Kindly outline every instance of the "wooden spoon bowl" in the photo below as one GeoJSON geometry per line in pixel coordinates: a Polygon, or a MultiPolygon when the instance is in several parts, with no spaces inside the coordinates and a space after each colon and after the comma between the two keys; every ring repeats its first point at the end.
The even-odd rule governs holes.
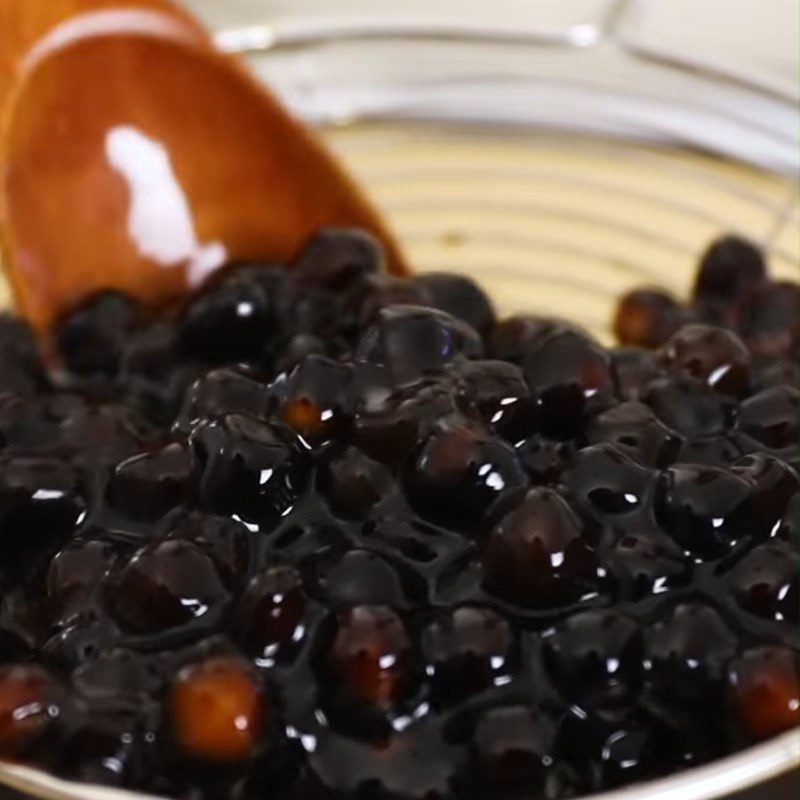
{"type": "MultiPolygon", "coordinates": [[[[374,232],[386,244],[391,268],[404,271],[400,254],[377,214],[327,152],[238,63],[214,51],[198,26],[162,0],[134,4],[146,13],[105,9],[99,18],[96,0],[67,4],[80,14],[63,16],[37,38],[18,22],[28,49],[19,48],[4,106],[0,154],[0,236],[4,262],[19,310],[43,334],[59,316],[90,292],[107,286],[124,290],[154,304],[196,287],[212,271],[230,259],[264,257],[281,261],[291,259],[311,232],[321,225],[358,225],[374,232]]],[[[24,17],[27,2],[38,8],[37,0],[11,1],[24,17]]]]}

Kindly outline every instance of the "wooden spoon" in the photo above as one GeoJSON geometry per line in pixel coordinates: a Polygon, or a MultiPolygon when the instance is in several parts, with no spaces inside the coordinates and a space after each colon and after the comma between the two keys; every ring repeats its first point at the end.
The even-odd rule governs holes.
{"type": "Polygon", "coordinates": [[[226,260],[248,258],[291,259],[311,232],[321,225],[359,225],[383,239],[393,271],[404,272],[400,252],[375,211],[322,146],[237,62],[213,50],[199,26],[164,0],[110,4],[97,0],[0,0],[0,25],[10,25],[11,40],[0,152],[0,245],[19,311],[43,334],[60,315],[93,290],[118,287],[154,304],[191,289],[226,260]],[[58,12],[39,13],[53,2],[58,12]]]}

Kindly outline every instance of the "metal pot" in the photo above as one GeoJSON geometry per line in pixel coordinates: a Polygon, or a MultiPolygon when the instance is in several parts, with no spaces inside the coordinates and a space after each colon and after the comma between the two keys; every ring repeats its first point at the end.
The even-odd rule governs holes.
{"type": "MultiPolygon", "coordinates": [[[[756,786],[760,787],[753,795],[753,800],[773,800],[766,792],[764,786],[770,779],[797,769],[800,758],[800,737],[795,730],[763,744],[727,758],[659,780],[593,796],[590,800],[716,800],[756,786]]],[[[31,797],[47,800],[158,800],[151,796],[123,791],[64,782],[37,771],[13,766],[2,766],[0,770],[0,782],[31,797]]],[[[793,794],[774,798],[774,800],[788,800],[793,794]]]]}
{"type": "MultiPolygon", "coordinates": [[[[221,45],[249,53],[255,66],[296,110],[317,121],[338,123],[323,132],[393,221],[414,263],[472,273],[491,289],[501,310],[562,311],[607,340],[611,307],[621,292],[645,281],[682,293],[687,289],[696,254],[720,231],[736,230],[762,243],[770,254],[775,275],[795,279],[798,259],[796,185],[790,177],[797,173],[796,64],[781,72],[780,60],[760,58],[772,46],[763,29],[797,30],[795,0],[742,4],[761,17],[762,33],[753,35],[753,21],[739,19],[730,41],[740,48],[740,59],[715,24],[731,20],[729,0],[674,0],[649,17],[652,3],[585,0],[545,2],[522,21],[499,13],[494,3],[490,22],[483,3],[418,3],[411,9],[389,0],[374,5],[377,17],[349,13],[347,1],[337,4],[338,18],[320,13],[320,0],[263,0],[260,5],[244,0],[194,0],[188,3],[218,27],[221,45]],[[592,78],[589,92],[566,91],[558,108],[540,85],[573,69],[592,78]],[[376,61],[364,70],[365,60],[389,46],[405,51],[409,73],[375,75],[376,61]],[[681,9],[699,23],[706,13],[715,26],[704,44],[693,30],[690,50],[668,50],[670,41],[682,42],[681,9]],[[485,79],[458,75],[452,57],[479,53],[489,60],[485,79]],[[540,105],[536,114],[519,115],[520,63],[540,105]],[[618,80],[621,74],[646,76],[627,98],[618,80]],[[476,114],[487,91],[495,98],[491,113],[476,114]],[[385,123],[341,128],[355,117],[385,123]],[[587,112],[582,104],[592,93],[602,100],[587,112]],[[340,83],[336,92],[322,80],[333,73],[340,83]],[[360,85],[358,74],[374,78],[360,85]],[[605,138],[585,139],[587,131],[605,138]]],[[[748,800],[771,800],[766,782],[784,775],[781,800],[790,797],[800,761],[800,731],[793,731],[734,755],[663,779],[593,796],[590,800],[713,800],[752,790],[748,800]]],[[[155,800],[140,794],[64,782],[32,769],[0,765],[0,783],[29,796],[49,800],[155,800]]]]}

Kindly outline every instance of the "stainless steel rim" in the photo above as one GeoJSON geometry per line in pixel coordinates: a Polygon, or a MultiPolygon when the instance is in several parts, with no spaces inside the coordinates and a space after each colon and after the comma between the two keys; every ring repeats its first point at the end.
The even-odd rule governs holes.
{"type": "MultiPolygon", "coordinates": [[[[790,771],[800,765],[800,728],[732,756],[659,780],[593,796],[589,800],[716,800],[732,792],[744,790],[790,771]]],[[[157,800],[154,796],[63,781],[36,770],[9,765],[0,767],[0,783],[43,800],[157,800]]]]}

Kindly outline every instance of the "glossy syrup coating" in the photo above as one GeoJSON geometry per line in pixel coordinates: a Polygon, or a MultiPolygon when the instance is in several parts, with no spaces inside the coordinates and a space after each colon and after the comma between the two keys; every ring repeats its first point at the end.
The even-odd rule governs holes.
{"type": "Polygon", "coordinates": [[[66,368],[48,375],[25,327],[6,316],[0,323],[0,754],[71,778],[191,800],[441,800],[564,800],[673,773],[773,736],[797,722],[797,395],[786,355],[748,352],[752,339],[708,324],[710,309],[756,302],[764,287],[721,292],[717,275],[699,294],[689,327],[670,331],[655,351],[630,347],[607,350],[574,325],[525,315],[498,321],[480,287],[456,277],[386,278],[375,241],[353,230],[325,229],[312,239],[288,271],[269,261],[236,264],[179,307],[119,320],[127,335],[107,323],[108,307],[130,308],[118,295],[89,298],[57,332],[66,368]]]}

